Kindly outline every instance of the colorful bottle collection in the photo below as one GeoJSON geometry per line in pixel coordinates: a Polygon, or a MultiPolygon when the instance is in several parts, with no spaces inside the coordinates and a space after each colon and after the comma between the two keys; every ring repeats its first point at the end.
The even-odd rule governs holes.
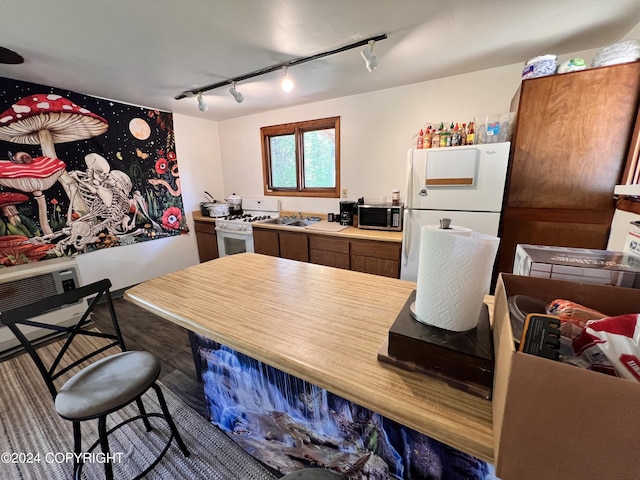
{"type": "Polygon", "coordinates": [[[425,128],[420,130],[416,139],[416,149],[439,148],[454,146],[469,145],[474,144],[475,132],[474,122],[470,121],[468,125],[465,123],[451,122],[449,125],[442,121],[438,126],[429,124],[425,128]]]}

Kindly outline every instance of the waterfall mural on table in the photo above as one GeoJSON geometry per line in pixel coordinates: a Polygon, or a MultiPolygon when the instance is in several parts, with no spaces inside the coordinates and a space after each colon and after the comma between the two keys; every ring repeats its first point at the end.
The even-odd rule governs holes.
{"type": "Polygon", "coordinates": [[[79,254],[101,249],[178,235],[188,232],[183,208],[172,118],[171,113],[120,103],[47,86],[0,77],[0,268],[49,258],[79,254]]]}
{"type": "Polygon", "coordinates": [[[210,421],[222,428],[231,438],[252,455],[282,474],[310,467],[327,468],[351,478],[377,480],[390,479],[417,480],[421,479],[444,480],[496,480],[493,466],[401,425],[318,387],[267,365],[202,336],[195,335],[199,362],[210,421]]]}

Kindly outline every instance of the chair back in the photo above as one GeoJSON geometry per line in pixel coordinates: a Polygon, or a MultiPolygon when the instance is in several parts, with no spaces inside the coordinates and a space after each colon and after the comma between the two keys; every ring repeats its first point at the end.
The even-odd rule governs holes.
{"type": "Polygon", "coordinates": [[[110,291],[111,283],[109,279],[104,279],[94,283],[45,298],[33,303],[0,312],[0,323],[6,325],[19,341],[34,361],[48,388],[53,398],[57,395],[55,380],[70,370],[114,346],[119,346],[122,351],[126,349],[118,323],[110,291]],[[66,337],[52,363],[47,365],[33,341],[28,339],[18,325],[30,326],[51,330],[53,335],[56,331],[66,337]],[[87,307],[82,316],[72,325],[66,326],[44,322],[36,317],[71,304],[81,301],[88,298],[87,307]],[[62,361],[74,340],[81,336],[97,337],[111,340],[108,344],[95,349],[72,361],[62,361]],[[115,334],[109,334],[83,328],[91,321],[91,314],[102,298],[106,300],[113,325],[115,334]]]}

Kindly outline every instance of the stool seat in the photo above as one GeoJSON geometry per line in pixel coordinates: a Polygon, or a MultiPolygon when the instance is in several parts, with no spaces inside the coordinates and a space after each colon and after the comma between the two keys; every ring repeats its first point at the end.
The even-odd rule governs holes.
{"type": "Polygon", "coordinates": [[[56,410],[61,417],[70,420],[83,420],[95,418],[109,412],[117,410],[145,392],[158,377],[161,368],[159,360],[151,352],[141,351],[126,351],[100,360],[85,368],[75,375],[61,387],[55,399],[56,410]]]}
{"type": "Polygon", "coordinates": [[[310,468],[289,473],[281,478],[280,480],[337,480],[345,478],[329,470],[318,468],[310,468]]]}

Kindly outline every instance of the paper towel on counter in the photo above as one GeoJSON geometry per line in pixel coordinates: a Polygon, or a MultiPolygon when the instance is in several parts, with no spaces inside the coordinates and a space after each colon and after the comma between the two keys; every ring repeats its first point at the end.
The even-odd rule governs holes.
{"type": "Polygon", "coordinates": [[[416,294],[414,309],[418,321],[451,331],[466,331],[476,327],[479,319],[484,297],[489,291],[493,267],[499,244],[499,238],[472,231],[466,228],[453,226],[449,229],[443,229],[435,226],[422,226],[420,244],[416,294]]]}

